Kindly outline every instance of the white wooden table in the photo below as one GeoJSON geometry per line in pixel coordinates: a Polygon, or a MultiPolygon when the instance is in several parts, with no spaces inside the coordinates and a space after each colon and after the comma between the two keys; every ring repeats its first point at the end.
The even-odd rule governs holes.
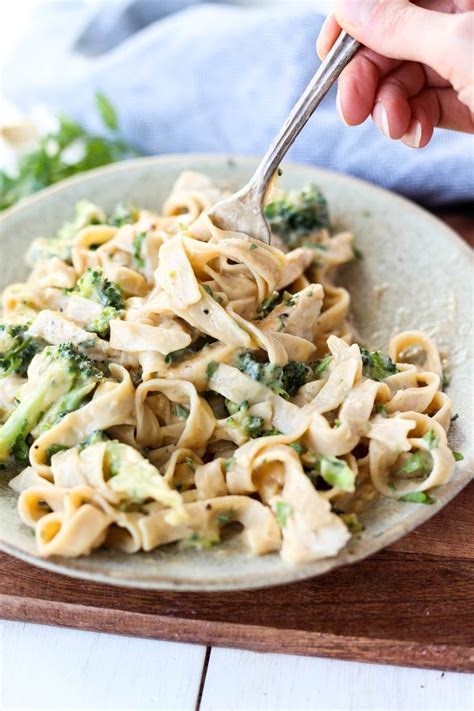
{"type": "MultiPolygon", "coordinates": [[[[77,710],[154,709],[158,711],[184,710],[229,711],[325,710],[338,711],[472,711],[474,704],[474,682],[470,675],[364,664],[314,658],[248,652],[134,638],[12,622],[0,621],[0,711],[15,709],[77,710]]],[[[328,10],[330,0],[312,0],[322,10],[328,10]]],[[[235,0],[250,5],[254,0],[235,0]]],[[[263,0],[268,3],[282,0],[263,0]]]]}
{"type": "Polygon", "coordinates": [[[6,711],[10,709],[85,710],[143,709],[191,711],[198,709],[209,711],[298,711],[302,710],[321,711],[471,711],[474,706],[474,679],[470,675],[365,664],[315,658],[248,652],[134,638],[4,621],[0,623],[0,710],[6,711]]]}

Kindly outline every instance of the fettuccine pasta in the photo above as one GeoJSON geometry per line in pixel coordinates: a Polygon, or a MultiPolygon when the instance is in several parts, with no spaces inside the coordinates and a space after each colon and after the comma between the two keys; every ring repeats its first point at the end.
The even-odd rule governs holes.
{"type": "Polygon", "coordinates": [[[239,232],[222,231],[212,223],[206,212],[223,195],[205,175],[187,172],[179,178],[160,215],[128,205],[120,205],[111,216],[85,200],[77,206],[76,217],[54,237],[34,240],[27,255],[32,271],[26,282],[8,286],[3,293],[3,319],[0,331],[0,461],[5,465],[15,462],[18,472],[10,484],[18,494],[18,512],[23,522],[34,529],[40,556],[82,556],[103,545],[131,553],[173,543],[200,550],[237,535],[255,556],[277,551],[286,562],[295,564],[336,555],[362,526],[357,517],[361,499],[379,495],[406,502],[430,503],[428,491],[449,481],[456,461],[446,441],[451,417],[451,401],[442,391],[442,368],[436,346],[427,335],[414,330],[396,335],[388,345],[388,353],[371,352],[356,342],[348,317],[349,292],[334,283],[335,269],[354,257],[353,236],[348,232],[332,234],[325,200],[313,186],[296,195],[280,195],[265,209],[274,234],[271,247],[239,232]]]}

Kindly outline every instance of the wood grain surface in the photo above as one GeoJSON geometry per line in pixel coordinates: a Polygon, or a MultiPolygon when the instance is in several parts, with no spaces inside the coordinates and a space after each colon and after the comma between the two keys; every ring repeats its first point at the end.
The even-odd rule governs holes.
{"type": "Polygon", "coordinates": [[[163,639],[195,642],[199,644],[332,657],[460,671],[474,671],[474,554],[469,532],[474,504],[474,487],[472,483],[434,518],[390,548],[354,565],[336,570],[320,578],[270,589],[221,593],[158,592],[120,588],[77,580],[38,569],[4,554],[0,554],[0,608],[2,618],[163,639]]]}
{"type": "MultiPolygon", "coordinates": [[[[4,554],[0,554],[0,614],[2,618],[129,635],[229,647],[356,660],[459,671],[474,671],[474,547],[472,543],[472,512],[474,508],[474,487],[472,483],[435,517],[389,548],[359,563],[339,569],[319,578],[271,589],[220,593],[158,592],[115,587],[82,581],[41,570],[4,554]]],[[[455,225],[467,237],[473,234],[473,219],[455,225]]]]}

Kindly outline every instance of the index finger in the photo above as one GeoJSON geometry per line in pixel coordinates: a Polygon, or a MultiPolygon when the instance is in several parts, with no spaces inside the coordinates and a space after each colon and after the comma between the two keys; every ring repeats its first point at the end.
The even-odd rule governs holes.
{"type": "Polygon", "coordinates": [[[339,77],[338,101],[340,111],[345,122],[350,125],[357,125],[365,121],[372,112],[379,84],[384,77],[400,65],[401,61],[384,57],[364,47],[360,49],[339,77]]]}
{"type": "Polygon", "coordinates": [[[333,13],[331,13],[325,19],[321,28],[316,44],[316,50],[321,60],[322,60],[326,57],[341,31],[341,27],[337,22],[333,13]]]}

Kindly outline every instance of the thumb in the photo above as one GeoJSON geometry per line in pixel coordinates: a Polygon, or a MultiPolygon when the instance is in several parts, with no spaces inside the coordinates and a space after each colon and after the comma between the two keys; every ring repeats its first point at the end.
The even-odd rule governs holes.
{"type": "MultiPolygon", "coordinates": [[[[336,0],[334,10],[336,19],[342,28],[365,45],[379,54],[393,59],[418,61],[431,67],[446,79],[452,81],[454,75],[465,64],[466,50],[465,40],[470,33],[466,32],[467,26],[472,19],[472,13],[454,14],[432,11],[418,7],[407,0],[336,0]]],[[[467,57],[471,56],[468,49],[467,57]]]]}

